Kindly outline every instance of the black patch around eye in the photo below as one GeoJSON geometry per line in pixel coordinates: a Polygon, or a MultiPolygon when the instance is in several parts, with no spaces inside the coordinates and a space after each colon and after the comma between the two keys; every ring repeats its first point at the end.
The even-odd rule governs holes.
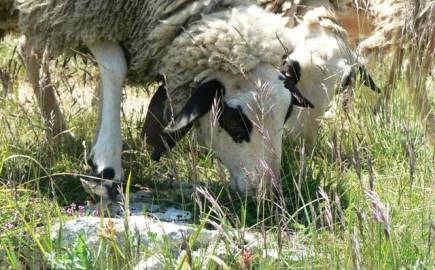
{"type": "Polygon", "coordinates": [[[290,79],[296,84],[298,83],[301,77],[301,67],[298,61],[293,60],[289,59],[284,61],[281,68],[281,72],[285,77],[290,79]]]}
{"type": "Polygon", "coordinates": [[[242,108],[239,106],[233,108],[224,103],[222,107],[222,112],[219,118],[219,123],[222,128],[229,134],[236,143],[242,143],[243,141],[250,142],[250,135],[252,131],[252,126],[253,126],[251,122],[243,112],[242,108]]]}

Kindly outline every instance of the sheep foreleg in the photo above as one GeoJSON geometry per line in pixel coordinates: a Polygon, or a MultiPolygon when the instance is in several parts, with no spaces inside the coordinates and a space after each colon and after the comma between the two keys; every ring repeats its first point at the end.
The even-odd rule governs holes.
{"type": "Polygon", "coordinates": [[[99,116],[96,138],[90,154],[90,158],[89,162],[93,171],[92,176],[105,180],[99,185],[100,191],[94,189],[93,192],[102,196],[102,200],[106,204],[113,200],[114,194],[110,192],[113,184],[121,181],[123,177],[121,162],[122,143],[121,136],[120,111],[122,90],[127,71],[127,65],[122,48],[117,43],[105,41],[94,44],[88,46],[95,57],[100,71],[101,87],[101,92],[99,116]]]}

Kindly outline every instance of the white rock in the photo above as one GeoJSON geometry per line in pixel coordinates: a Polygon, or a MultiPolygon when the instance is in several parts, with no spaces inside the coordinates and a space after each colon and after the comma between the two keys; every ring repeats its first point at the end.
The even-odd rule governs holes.
{"type": "Polygon", "coordinates": [[[192,216],[191,212],[178,209],[174,208],[170,207],[172,208],[165,209],[167,210],[163,213],[156,213],[152,215],[156,216],[159,219],[163,221],[187,221],[191,219],[193,217],[192,216]]]}
{"type": "Polygon", "coordinates": [[[164,269],[164,259],[162,255],[156,254],[154,256],[142,259],[133,269],[134,270],[157,270],[164,269]]]}
{"type": "MultiPolygon", "coordinates": [[[[62,245],[66,246],[70,245],[76,241],[78,237],[84,234],[87,238],[87,244],[93,247],[97,246],[101,237],[108,237],[113,235],[121,246],[125,238],[125,232],[124,219],[114,218],[83,217],[62,223],[62,230],[59,230],[61,224],[57,224],[52,227],[51,235],[53,241],[58,241],[60,235],[62,245]]],[[[183,237],[193,234],[198,229],[193,226],[182,223],[172,223],[160,221],[152,218],[141,216],[130,216],[128,219],[129,231],[133,237],[140,237],[140,243],[150,243],[150,236],[157,236],[158,241],[162,242],[163,237],[167,238],[167,242],[175,247],[179,247],[183,241],[183,237]]],[[[213,238],[218,236],[218,232],[202,229],[198,239],[199,243],[209,243],[213,238]]],[[[157,239],[153,239],[154,243],[157,239]]]]}
{"type": "MultiPolygon", "coordinates": [[[[210,259],[223,259],[229,254],[237,257],[245,247],[249,249],[254,253],[273,260],[278,258],[278,254],[275,241],[268,239],[267,251],[264,250],[264,242],[260,234],[245,232],[241,233],[234,229],[229,229],[224,231],[201,229],[200,227],[183,223],[175,223],[160,221],[155,218],[144,216],[131,216],[127,219],[129,236],[133,243],[137,241],[146,246],[151,250],[156,250],[152,257],[139,258],[139,262],[134,269],[164,269],[169,261],[159,252],[170,249],[173,257],[179,262],[186,252],[186,244],[191,241],[191,236],[197,237],[194,245],[189,247],[193,262],[202,262],[205,266],[210,259]],[[243,241],[239,238],[243,235],[243,241]]],[[[96,250],[102,239],[114,239],[121,248],[124,244],[126,233],[125,222],[124,218],[113,218],[84,217],[64,222],[60,231],[60,223],[53,226],[51,232],[52,241],[57,244],[60,236],[62,247],[68,247],[77,241],[79,237],[84,235],[87,246],[96,250]]],[[[292,236],[286,240],[284,250],[290,251],[293,259],[298,260],[311,255],[310,249],[302,245],[296,236],[292,236]]],[[[180,213],[185,214],[176,209],[170,209],[168,216],[176,215],[180,213]]]]}

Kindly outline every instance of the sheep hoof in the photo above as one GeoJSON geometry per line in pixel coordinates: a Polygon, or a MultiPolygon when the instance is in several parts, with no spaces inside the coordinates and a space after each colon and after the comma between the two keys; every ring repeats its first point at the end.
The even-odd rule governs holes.
{"type": "Polygon", "coordinates": [[[92,199],[96,202],[100,202],[102,210],[106,210],[110,209],[110,205],[115,203],[118,191],[118,184],[116,183],[107,182],[92,178],[84,179],[86,178],[80,178],[82,185],[87,193],[91,195],[92,199]]]}

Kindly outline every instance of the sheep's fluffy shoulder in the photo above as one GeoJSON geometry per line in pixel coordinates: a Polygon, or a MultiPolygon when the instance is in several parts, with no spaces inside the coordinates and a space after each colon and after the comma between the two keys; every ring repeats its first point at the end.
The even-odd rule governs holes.
{"type": "Polygon", "coordinates": [[[292,42],[289,34],[290,30],[286,26],[286,20],[279,16],[268,12],[255,5],[250,5],[231,9],[210,15],[206,15],[200,20],[192,25],[173,42],[171,47],[161,63],[160,72],[166,76],[169,89],[175,89],[181,86],[197,82],[218,72],[227,72],[233,74],[242,74],[251,70],[263,62],[275,66],[280,66],[285,50],[281,43],[291,47],[292,42]]]}

